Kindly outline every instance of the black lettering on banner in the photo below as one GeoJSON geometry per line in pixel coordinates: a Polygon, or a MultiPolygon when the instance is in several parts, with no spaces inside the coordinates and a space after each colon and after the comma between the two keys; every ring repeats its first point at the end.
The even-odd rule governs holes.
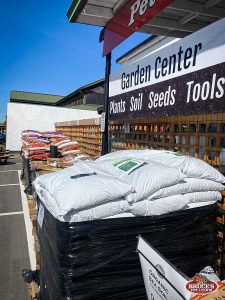
{"type": "MultiPolygon", "coordinates": [[[[197,61],[197,57],[200,52],[203,48],[203,43],[199,43],[192,46],[194,47],[189,47],[185,49],[180,45],[178,52],[165,57],[158,56],[153,64],[154,69],[154,73],[153,75],[155,79],[159,79],[188,69],[188,68],[196,66],[197,61]]],[[[122,73],[121,80],[121,84],[122,90],[128,89],[141,84],[148,82],[150,83],[151,78],[151,74],[152,68],[150,64],[145,67],[140,67],[139,63],[138,65],[134,65],[134,70],[129,73],[122,73]]]]}
{"type": "Polygon", "coordinates": [[[150,82],[151,78],[151,67],[152,66],[148,65],[144,68],[142,66],[141,70],[139,65],[137,65],[135,71],[126,74],[125,71],[123,74],[122,72],[121,81],[121,86],[122,90],[123,90],[138,86],[140,84],[147,83],[145,82],[150,82]]]}
{"type": "MultiPolygon", "coordinates": [[[[225,62],[220,64],[158,83],[115,96],[110,98],[109,113],[110,120],[134,119],[170,116],[191,115],[217,113],[221,113],[225,112],[225,62]]],[[[159,77],[166,72],[173,70],[172,64],[176,63],[179,68],[179,57],[177,63],[175,57],[173,56],[163,62],[162,58],[158,57],[156,61],[161,67],[155,69],[156,74],[160,73],[159,77]]],[[[138,82],[150,82],[146,80],[146,72],[147,68],[144,69],[139,66],[137,66],[133,76],[135,80],[127,82],[125,72],[122,76],[124,81],[123,86],[134,84],[138,82]]],[[[188,47],[184,53],[185,59],[184,67],[196,63],[196,57],[197,53],[203,45],[200,43],[195,47],[194,52],[188,47]]],[[[182,49],[180,49],[180,55],[182,55],[182,49]]]]}

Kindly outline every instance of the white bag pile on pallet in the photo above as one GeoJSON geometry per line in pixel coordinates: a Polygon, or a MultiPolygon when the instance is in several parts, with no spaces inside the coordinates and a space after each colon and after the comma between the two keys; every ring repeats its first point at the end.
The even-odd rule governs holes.
{"type": "Polygon", "coordinates": [[[53,216],[62,221],[69,221],[74,222],[85,221],[104,218],[109,216],[123,213],[129,210],[129,204],[125,199],[127,195],[131,194],[134,190],[132,186],[104,172],[97,172],[97,168],[93,169],[87,162],[79,162],[73,166],[58,172],[47,174],[39,177],[34,181],[34,186],[39,197],[45,206],[51,213],[53,216]]]}
{"type": "MultiPolygon", "coordinates": [[[[132,195],[128,196],[128,200],[131,204],[131,210],[134,215],[139,216],[159,215],[186,208],[190,208],[212,204],[221,199],[221,193],[224,189],[225,177],[215,169],[203,161],[189,156],[182,156],[174,152],[154,150],[128,150],[124,151],[120,151],[108,154],[98,159],[97,163],[101,165],[103,169],[133,185],[136,191],[142,188],[142,196],[146,190],[146,181],[149,186],[148,178],[152,182],[153,177],[153,182],[163,178],[165,174],[163,170],[177,170],[187,177],[177,184],[170,184],[165,187],[160,183],[160,187],[154,192],[140,199],[132,195]],[[159,173],[152,167],[152,173],[146,174],[144,181],[140,185],[140,177],[141,171],[145,166],[139,167],[131,174],[123,167],[133,164],[144,161],[151,169],[152,164],[158,167],[159,173]]],[[[165,180],[171,180],[166,175],[165,180]]]]}
{"type": "Polygon", "coordinates": [[[55,173],[44,175],[39,177],[35,180],[34,185],[38,195],[45,206],[52,214],[53,216],[62,221],[74,222],[87,221],[98,219],[113,217],[148,216],[153,215],[159,215],[178,210],[215,203],[216,201],[221,199],[221,192],[224,188],[223,184],[225,180],[224,176],[207,164],[197,159],[184,156],[177,156],[175,153],[163,151],[145,150],[140,151],[122,151],[110,154],[102,157],[96,161],[78,162],[74,166],[55,173]]]}
{"type": "Polygon", "coordinates": [[[112,159],[112,160],[124,158],[129,158],[141,160],[149,162],[150,161],[158,162],[159,163],[178,170],[183,173],[188,177],[192,177],[196,178],[207,179],[222,183],[225,183],[225,177],[213,167],[201,160],[193,157],[180,155],[179,153],[163,150],[124,150],[122,151],[114,152],[106,155],[99,158],[98,161],[103,161],[112,159]]]}

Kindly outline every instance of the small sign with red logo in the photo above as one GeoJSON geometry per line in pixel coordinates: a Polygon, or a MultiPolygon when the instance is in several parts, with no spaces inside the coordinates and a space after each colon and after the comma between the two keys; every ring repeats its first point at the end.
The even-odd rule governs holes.
{"type": "Polygon", "coordinates": [[[205,294],[206,293],[199,294],[195,294],[189,299],[192,300],[220,300],[225,299],[225,283],[224,285],[221,281],[217,283],[218,289],[216,291],[205,294]]]}
{"type": "Polygon", "coordinates": [[[197,274],[193,279],[186,284],[186,289],[192,293],[195,294],[206,294],[215,292],[218,288],[218,286],[216,282],[212,281],[210,281],[204,276],[197,274]]]}

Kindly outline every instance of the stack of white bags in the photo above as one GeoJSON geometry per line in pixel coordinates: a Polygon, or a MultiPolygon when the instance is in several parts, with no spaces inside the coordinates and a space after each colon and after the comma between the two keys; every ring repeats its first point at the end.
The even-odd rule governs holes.
{"type": "Polygon", "coordinates": [[[54,217],[61,221],[72,222],[90,221],[91,220],[115,217],[147,216],[160,215],[179,210],[209,205],[221,199],[221,191],[224,190],[225,177],[215,169],[206,163],[196,158],[185,156],[181,156],[174,152],[151,150],[128,150],[111,153],[102,157],[95,161],[86,161],[78,162],[73,166],[58,172],[45,175],[39,177],[34,181],[34,186],[41,201],[54,217]]]}

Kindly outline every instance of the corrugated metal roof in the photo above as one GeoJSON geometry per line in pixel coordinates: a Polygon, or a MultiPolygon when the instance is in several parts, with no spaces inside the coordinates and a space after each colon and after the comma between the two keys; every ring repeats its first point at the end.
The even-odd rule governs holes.
{"type": "MultiPolygon", "coordinates": [[[[104,79],[101,79],[81,87],[75,91],[64,97],[60,100],[59,100],[56,105],[58,106],[63,104],[62,103],[66,101],[71,98],[78,98],[86,94],[93,93],[101,93],[98,90],[98,88],[104,85],[104,79]]],[[[104,92],[105,91],[102,91],[102,95],[104,92]]]]}
{"type": "MultiPolygon", "coordinates": [[[[145,24],[139,31],[150,34],[169,36],[182,38],[220,19],[225,17],[225,0],[176,0],[154,18],[145,24]]],[[[100,26],[104,27],[113,17],[129,0],[73,0],[67,15],[70,22],[74,22],[100,26]]]]}
{"type": "Polygon", "coordinates": [[[10,102],[25,103],[35,104],[50,105],[54,105],[60,100],[63,98],[64,98],[64,96],[54,95],[48,94],[36,93],[20,91],[11,91],[10,94],[10,102]]]}

